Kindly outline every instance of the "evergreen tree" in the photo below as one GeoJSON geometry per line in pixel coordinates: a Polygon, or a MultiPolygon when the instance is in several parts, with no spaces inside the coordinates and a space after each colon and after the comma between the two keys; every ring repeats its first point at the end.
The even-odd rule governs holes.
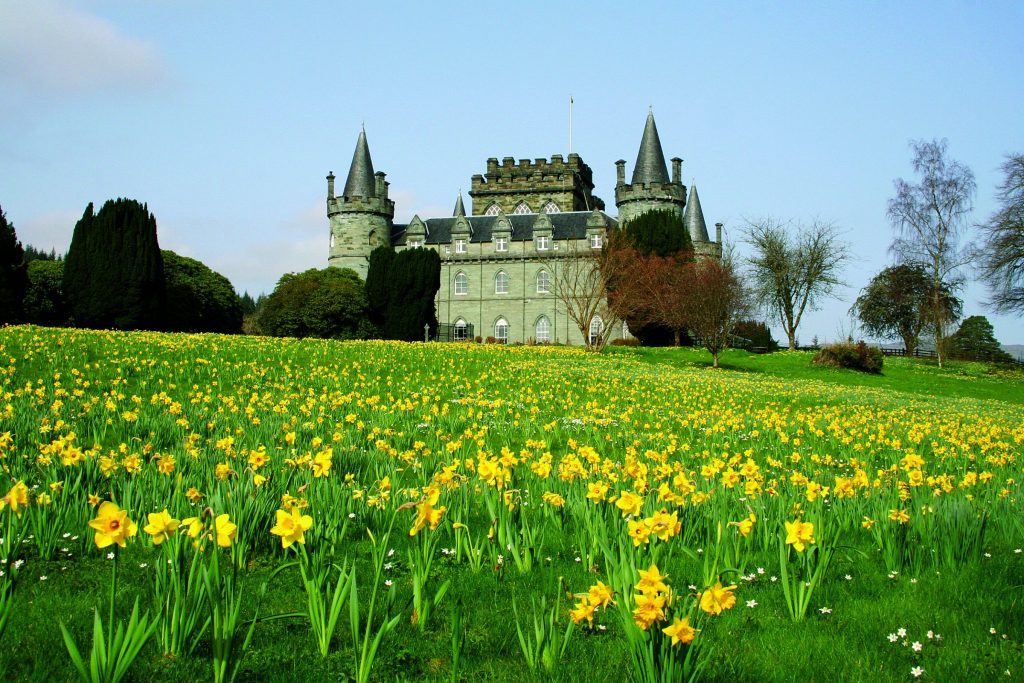
{"type": "Polygon", "coordinates": [[[1002,349],[994,334],[994,328],[985,316],[976,316],[966,318],[955,333],[947,339],[947,347],[951,356],[966,360],[982,360],[994,362],[1007,362],[1012,361],[1012,357],[1002,349]]]}
{"type": "Polygon", "coordinates": [[[633,247],[644,256],[653,255],[664,257],[677,255],[692,250],[691,239],[683,221],[676,213],[666,210],[653,210],[642,214],[631,220],[625,225],[624,234],[633,247]]]}
{"type": "Polygon", "coordinates": [[[255,313],[257,309],[257,302],[246,290],[240,298],[240,302],[242,307],[242,311],[243,315],[251,315],[255,313]]]}
{"type": "Polygon", "coordinates": [[[96,214],[91,202],[75,227],[64,270],[64,290],[76,325],[95,328],[140,329],[159,329],[165,302],[165,284],[163,262],[157,239],[157,227],[155,219],[146,206],[134,200],[120,199],[107,201],[96,214]]]}
{"type": "Polygon", "coordinates": [[[55,249],[52,249],[48,252],[36,248],[31,245],[25,245],[24,250],[24,262],[27,264],[35,260],[46,260],[48,261],[63,260],[63,256],[56,253],[55,249]]]}
{"type": "Polygon", "coordinates": [[[424,337],[424,326],[429,326],[429,337],[436,336],[437,324],[435,298],[440,285],[441,262],[438,253],[432,249],[414,248],[397,253],[390,268],[388,300],[384,324],[385,338],[408,341],[422,341],[424,337]]]}
{"type": "Polygon", "coordinates": [[[370,255],[365,288],[370,322],[382,331],[384,329],[389,300],[391,270],[395,260],[395,253],[391,246],[380,246],[373,250],[370,255]]]}
{"type": "Polygon", "coordinates": [[[24,265],[24,249],[18,240],[13,224],[9,223],[1,207],[0,210],[0,325],[17,322],[21,319],[22,302],[27,284],[27,277],[24,265]]]}
{"type": "Polygon", "coordinates": [[[28,285],[23,302],[24,321],[36,325],[59,327],[69,325],[70,313],[63,291],[63,276],[64,264],[62,260],[36,259],[27,263],[28,285]]]}
{"type": "Polygon", "coordinates": [[[772,336],[770,328],[762,321],[750,319],[741,321],[737,323],[733,331],[736,336],[748,341],[750,344],[744,344],[746,347],[754,349],[764,349],[768,351],[774,351],[778,350],[778,342],[772,336]]]}
{"type": "Polygon", "coordinates": [[[169,331],[190,332],[211,332],[233,334],[241,332],[243,315],[242,302],[228,279],[197,260],[181,256],[172,251],[162,250],[162,256],[166,281],[167,304],[163,328],[169,331]]]}

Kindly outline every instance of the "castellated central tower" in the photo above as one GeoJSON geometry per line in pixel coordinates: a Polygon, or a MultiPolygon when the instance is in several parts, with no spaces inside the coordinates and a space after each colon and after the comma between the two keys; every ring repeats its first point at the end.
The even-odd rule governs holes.
{"type": "Polygon", "coordinates": [[[365,133],[360,131],[344,190],[340,197],[335,195],[335,177],[332,173],[327,176],[328,186],[327,209],[330,225],[330,245],[328,262],[330,266],[352,269],[365,281],[368,269],[368,255],[377,246],[390,245],[394,213],[394,202],[388,198],[388,185],[383,172],[374,173],[365,133]]]}

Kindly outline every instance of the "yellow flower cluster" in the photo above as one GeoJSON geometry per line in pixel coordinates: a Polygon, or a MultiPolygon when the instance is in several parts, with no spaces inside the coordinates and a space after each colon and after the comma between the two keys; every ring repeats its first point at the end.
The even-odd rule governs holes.
{"type": "Polygon", "coordinates": [[[578,624],[586,619],[588,626],[592,626],[595,612],[598,608],[606,607],[614,601],[614,591],[609,587],[599,580],[595,585],[591,586],[587,593],[576,596],[579,600],[574,608],[569,614],[574,623],[578,624]]]}
{"type": "Polygon", "coordinates": [[[648,569],[639,571],[640,579],[635,587],[636,592],[633,597],[635,608],[633,612],[633,619],[637,626],[643,630],[647,630],[653,624],[667,619],[665,609],[672,604],[672,589],[664,582],[668,575],[661,575],[657,566],[653,563],[648,569]]]}
{"type": "Polygon", "coordinates": [[[648,544],[652,535],[663,541],[667,541],[681,531],[681,525],[676,512],[669,513],[663,508],[651,516],[638,520],[632,519],[627,522],[628,533],[635,547],[648,544]]]}

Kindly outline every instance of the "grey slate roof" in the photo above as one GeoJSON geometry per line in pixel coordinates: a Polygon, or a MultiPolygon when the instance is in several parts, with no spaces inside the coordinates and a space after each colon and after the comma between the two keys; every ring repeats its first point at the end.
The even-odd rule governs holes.
{"type": "Polygon", "coordinates": [[[692,241],[695,242],[708,242],[709,238],[706,224],[697,192],[696,184],[692,183],[684,214],[684,223],[688,230],[692,241]]]}
{"type": "Polygon", "coordinates": [[[646,184],[654,182],[665,184],[669,183],[669,177],[661,144],[652,112],[649,112],[635,166],[632,178],[632,183],[641,183],[646,184]]]}
{"type": "Polygon", "coordinates": [[[373,167],[364,131],[360,131],[343,194],[344,197],[360,196],[366,198],[376,196],[376,184],[373,167]]]}
{"type": "Polygon", "coordinates": [[[453,213],[453,217],[464,216],[466,215],[465,209],[461,193],[460,191],[453,213]]]}
{"type": "MultiPolygon", "coordinates": [[[[587,223],[593,213],[592,211],[579,211],[547,214],[520,214],[503,216],[511,225],[512,229],[510,237],[511,241],[533,241],[533,225],[540,216],[546,216],[551,222],[553,240],[582,239],[587,238],[587,223]]],[[[452,228],[456,222],[457,217],[421,219],[427,230],[424,240],[425,244],[452,244],[452,228]]],[[[474,243],[492,241],[492,233],[501,216],[468,216],[463,219],[468,221],[471,227],[469,242],[474,243]]],[[[393,246],[401,246],[406,244],[408,224],[395,224],[392,229],[391,238],[393,246]]],[[[603,212],[599,212],[607,229],[614,229],[617,225],[617,221],[603,212]]]]}

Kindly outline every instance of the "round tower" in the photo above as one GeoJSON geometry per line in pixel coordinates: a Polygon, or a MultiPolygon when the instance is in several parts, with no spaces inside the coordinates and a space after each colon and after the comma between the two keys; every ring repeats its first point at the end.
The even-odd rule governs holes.
{"type": "Polygon", "coordinates": [[[383,172],[374,173],[365,133],[360,131],[348,176],[341,196],[335,196],[333,173],[328,176],[327,212],[330,223],[330,241],[328,266],[351,268],[362,278],[366,278],[370,252],[379,245],[390,245],[395,203],[388,198],[388,185],[383,172]]]}
{"type": "Polygon", "coordinates": [[[631,181],[628,185],[625,181],[625,160],[616,161],[617,179],[615,194],[620,226],[624,226],[632,219],[646,212],[657,210],[674,212],[682,221],[686,204],[686,189],[680,181],[682,159],[672,158],[672,176],[670,180],[653,114],[649,112],[631,181]]]}

